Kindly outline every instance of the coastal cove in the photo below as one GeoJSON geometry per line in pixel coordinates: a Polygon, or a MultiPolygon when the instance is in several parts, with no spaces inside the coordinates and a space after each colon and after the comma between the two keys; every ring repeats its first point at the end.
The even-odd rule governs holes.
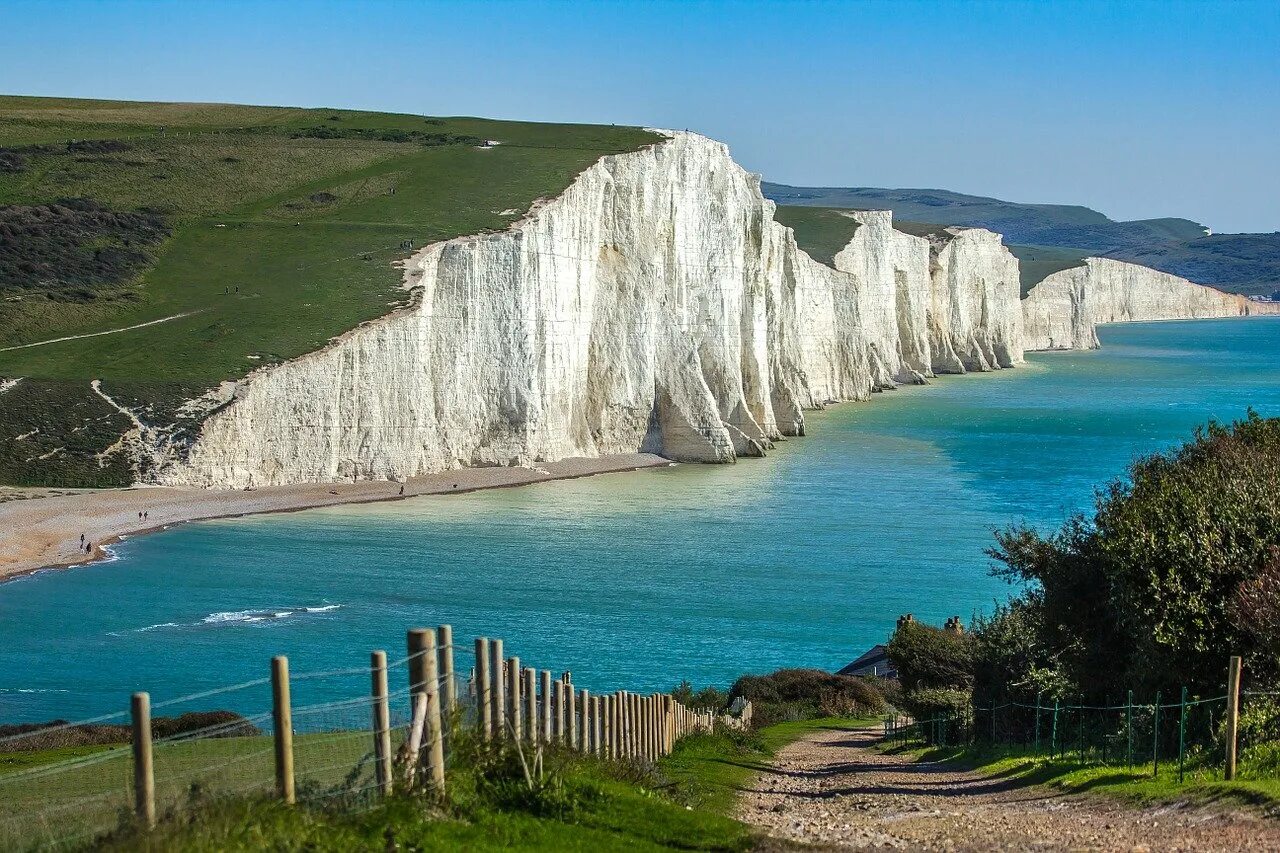
{"type": "MultiPolygon", "coordinates": [[[[721,466],[685,465],[467,494],[191,524],[113,546],[118,559],[69,571],[45,572],[0,585],[0,722],[79,717],[122,710],[133,689],[149,689],[157,700],[266,675],[268,654],[286,653],[300,670],[363,666],[372,647],[400,654],[405,627],[451,622],[460,638],[486,633],[507,637],[527,659],[574,662],[575,680],[596,691],[643,681],[666,664],[671,678],[642,686],[667,689],[682,677],[723,685],[741,673],[789,666],[837,667],[884,637],[902,611],[930,620],[988,610],[1007,588],[987,575],[991,530],[1021,518],[1046,527],[1089,507],[1093,487],[1120,473],[1133,456],[1167,446],[1210,417],[1239,418],[1250,405],[1263,415],[1280,415],[1280,318],[1104,326],[1101,351],[1031,354],[1017,370],[949,377],[808,415],[807,437],[785,441],[768,458],[721,466]]],[[[260,708],[259,696],[205,701],[194,707],[260,708]]]]}

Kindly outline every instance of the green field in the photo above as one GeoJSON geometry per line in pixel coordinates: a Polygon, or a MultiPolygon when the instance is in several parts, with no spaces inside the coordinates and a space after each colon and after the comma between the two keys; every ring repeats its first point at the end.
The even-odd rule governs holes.
{"type": "Polygon", "coordinates": [[[1058,247],[1022,245],[1009,245],[1008,249],[1019,259],[1021,294],[1024,298],[1032,288],[1051,274],[1067,269],[1083,266],[1085,258],[1089,257],[1090,253],[1084,250],[1058,247]]]}
{"type": "Polygon", "coordinates": [[[121,456],[98,458],[130,424],[88,387],[99,378],[104,392],[164,425],[174,420],[179,403],[260,366],[311,352],[357,324],[384,314],[407,299],[395,263],[429,242],[507,228],[539,198],[558,196],[577,174],[604,155],[634,150],[657,140],[653,133],[630,127],[525,123],[334,110],[0,97],[0,236],[0,307],[0,377],[24,379],[0,400],[0,482],[21,485],[105,486],[126,484],[133,474],[121,456]],[[23,346],[72,335],[95,336],[37,346],[23,346]]]}
{"type": "Polygon", "coordinates": [[[832,208],[778,205],[775,212],[775,220],[793,229],[798,247],[816,260],[828,266],[834,266],[834,256],[846,246],[860,226],[859,222],[847,215],[848,211],[832,208]]]}

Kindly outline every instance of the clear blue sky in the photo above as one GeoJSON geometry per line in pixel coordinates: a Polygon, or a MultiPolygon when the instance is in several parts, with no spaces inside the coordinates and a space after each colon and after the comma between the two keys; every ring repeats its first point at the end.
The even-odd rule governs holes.
{"type": "Polygon", "coordinates": [[[1018,200],[1086,204],[1119,219],[1179,215],[1203,221],[1218,231],[1280,231],[1280,2],[1062,2],[636,3],[218,2],[79,2],[0,0],[0,90],[7,93],[326,106],[548,120],[630,123],[694,129],[728,142],[741,163],[775,181],[797,184],[939,187],[1018,200]]]}

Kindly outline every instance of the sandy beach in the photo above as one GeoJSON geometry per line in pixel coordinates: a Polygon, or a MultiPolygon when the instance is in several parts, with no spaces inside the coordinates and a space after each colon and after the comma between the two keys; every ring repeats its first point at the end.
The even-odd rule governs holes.
{"type": "Polygon", "coordinates": [[[404,483],[384,481],[267,487],[250,491],[236,491],[159,487],[82,491],[63,490],[51,494],[48,489],[11,490],[0,506],[0,528],[6,532],[0,543],[0,581],[47,567],[80,565],[107,556],[104,549],[124,536],[138,535],[189,521],[275,512],[286,512],[326,506],[406,499],[424,495],[454,494],[671,465],[670,460],[650,454],[629,454],[595,458],[582,458],[543,463],[535,467],[470,468],[436,473],[410,479],[404,483]]]}

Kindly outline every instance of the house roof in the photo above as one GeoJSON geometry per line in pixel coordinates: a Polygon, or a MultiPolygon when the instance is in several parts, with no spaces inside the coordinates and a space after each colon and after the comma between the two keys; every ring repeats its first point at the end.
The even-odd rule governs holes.
{"type": "Polygon", "coordinates": [[[896,677],[896,668],[888,657],[886,645],[877,644],[850,663],[838,670],[837,674],[857,676],[866,675],[877,675],[885,677],[896,677]]]}

